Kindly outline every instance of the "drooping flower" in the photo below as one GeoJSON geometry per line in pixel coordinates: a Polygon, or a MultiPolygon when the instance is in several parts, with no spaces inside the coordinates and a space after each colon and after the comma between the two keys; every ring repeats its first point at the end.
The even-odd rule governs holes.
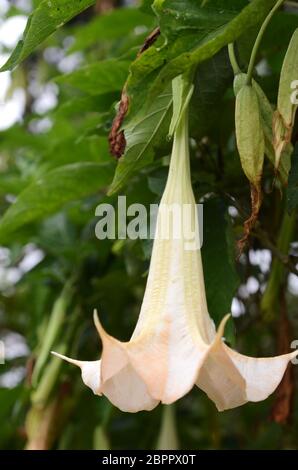
{"type": "Polygon", "coordinates": [[[181,77],[174,80],[174,109],[171,129],[175,132],[167,183],[161,201],[157,217],[156,231],[147,283],[139,319],[130,341],[121,342],[106,333],[99,321],[95,311],[94,321],[102,342],[102,360],[88,362],[71,359],[56,353],[56,355],[80,368],[84,383],[98,395],[104,395],[122,411],[133,412],[152,409],[160,403],[171,404],[186,394],[196,385],[206,393],[220,411],[240,406],[249,401],[255,402],[266,399],[277,387],[289,362],[298,352],[270,358],[251,358],[240,354],[228,347],[222,340],[225,325],[229,315],[224,317],[217,331],[208,313],[201,256],[199,244],[199,228],[190,174],[187,105],[193,88],[181,77]],[[183,219],[183,229],[177,235],[169,223],[169,206],[192,208],[183,219]]]}

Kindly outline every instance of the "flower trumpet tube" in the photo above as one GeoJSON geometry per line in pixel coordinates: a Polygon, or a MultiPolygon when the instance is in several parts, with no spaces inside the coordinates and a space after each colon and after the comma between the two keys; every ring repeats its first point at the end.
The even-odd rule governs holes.
{"type": "Polygon", "coordinates": [[[191,184],[188,139],[188,117],[187,106],[193,87],[180,76],[174,82],[173,90],[174,106],[172,125],[174,140],[167,183],[161,201],[157,217],[156,230],[146,288],[139,318],[130,341],[121,342],[106,333],[95,312],[94,321],[102,342],[102,360],[88,362],[71,359],[55,353],[59,357],[81,368],[83,382],[98,395],[104,395],[116,406],[123,411],[134,412],[153,409],[159,403],[170,404],[186,394],[196,385],[206,393],[220,411],[239,406],[249,401],[261,401],[272,393],[279,383],[289,362],[297,352],[277,357],[256,359],[244,356],[228,348],[222,340],[225,324],[229,316],[224,317],[217,331],[208,313],[199,241],[199,227],[195,201],[191,184]],[[178,231],[175,224],[169,224],[169,213],[172,206],[192,209],[183,211],[183,230],[178,231]]]}

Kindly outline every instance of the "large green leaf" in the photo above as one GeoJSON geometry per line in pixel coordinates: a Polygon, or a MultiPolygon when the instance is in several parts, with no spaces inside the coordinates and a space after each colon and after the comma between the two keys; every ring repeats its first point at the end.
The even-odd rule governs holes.
{"type": "MultiPolygon", "coordinates": [[[[128,119],[128,124],[124,124],[124,128],[127,145],[125,155],[120,159],[110,192],[111,193],[118,191],[121,187],[134,172],[152,161],[154,147],[158,147],[159,143],[166,140],[168,131],[169,113],[171,109],[172,97],[171,92],[161,94],[154,102],[154,105],[146,112],[142,111],[136,118],[128,119]]],[[[217,55],[213,57],[199,66],[195,77],[195,87],[190,108],[190,124],[192,135],[197,137],[201,137],[210,133],[215,134],[219,130],[218,119],[222,110],[222,100],[228,84],[232,82],[233,73],[228,60],[226,51],[221,51],[217,55]],[[210,76],[214,76],[214,80],[210,80],[210,76]]]]}
{"type": "Polygon", "coordinates": [[[182,2],[175,0],[155,0],[154,5],[165,41],[162,47],[151,47],[134,62],[131,67],[131,72],[128,83],[128,93],[132,99],[130,113],[135,114],[144,103],[150,103],[173,78],[216,54],[222,47],[235,40],[251,27],[261,22],[274,4],[276,0],[254,0],[250,2],[243,0],[238,1],[228,0],[223,4],[222,0],[215,0],[202,3],[189,0],[182,2]]]}
{"type": "Polygon", "coordinates": [[[222,202],[217,198],[212,198],[204,203],[204,215],[202,257],[204,269],[204,275],[205,279],[207,300],[209,312],[217,325],[224,315],[231,312],[231,304],[237,288],[239,284],[239,280],[235,268],[235,259],[232,247],[233,240],[230,226],[227,219],[227,213],[226,208],[222,202]]]}
{"type": "Polygon", "coordinates": [[[167,134],[170,120],[170,114],[172,107],[172,95],[171,88],[168,88],[163,94],[159,95],[152,105],[146,113],[141,112],[125,126],[126,150],[125,155],[119,160],[109,194],[116,192],[126,183],[128,179],[133,173],[152,161],[154,154],[154,149],[167,134]]]}
{"type": "Polygon", "coordinates": [[[111,59],[90,64],[70,73],[56,77],[56,81],[59,83],[65,83],[81,90],[82,91],[92,95],[98,95],[115,91],[122,89],[128,73],[129,63],[130,62],[111,59]]]}
{"type": "Polygon", "coordinates": [[[153,21],[152,17],[135,8],[120,8],[99,16],[97,16],[85,25],[82,26],[74,31],[74,35],[75,41],[70,50],[70,52],[84,49],[103,41],[115,39],[121,39],[134,30],[135,26],[143,26],[147,27],[152,25],[153,21]]]}
{"type": "Polygon", "coordinates": [[[198,66],[195,76],[194,83],[195,84],[194,91],[191,101],[189,114],[190,130],[191,135],[196,138],[201,138],[206,135],[214,137],[217,137],[222,130],[219,122],[222,115],[225,110],[223,101],[227,88],[233,84],[233,72],[228,57],[227,49],[223,49],[211,58],[198,66]]]}
{"type": "Polygon", "coordinates": [[[106,94],[92,95],[86,95],[69,99],[63,103],[53,112],[54,116],[58,117],[71,118],[74,116],[80,115],[81,116],[88,112],[97,112],[101,113],[106,112],[110,109],[112,104],[119,98],[118,92],[110,92],[106,94]]]}
{"type": "Polygon", "coordinates": [[[112,172],[112,166],[108,164],[85,162],[66,165],[53,170],[42,176],[22,191],[16,200],[8,209],[0,221],[0,238],[1,242],[6,242],[10,233],[27,223],[40,219],[60,209],[69,201],[76,200],[89,195],[107,186],[111,180],[112,172]]]}
{"type": "Polygon", "coordinates": [[[29,17],[22,39],[18,43],[8,60],[2,67],[0,71],[4,71],[12,69],[26,58],[40,44],[55,31],[62,26],[72,18],[95,3],[95,0],[42,0],[37,7],[29,17]]]}

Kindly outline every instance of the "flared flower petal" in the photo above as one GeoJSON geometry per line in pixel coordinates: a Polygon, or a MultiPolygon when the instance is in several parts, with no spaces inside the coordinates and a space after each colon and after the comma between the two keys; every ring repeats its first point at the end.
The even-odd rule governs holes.
{"type": "Polygon", "coordinates": [[[134,368],[128,363],[127,365],[103,384],[102,389],[103,394],[110,400],[110,402],[122,411],[127,412],[150,411],[158,405],[159,401],[152,398],[148,391],[146,384],[136,372],[134,368]]]}
{"type": "Polygon", "coordinates": [[[96,323],[103,345],[101,375],[102,384],[101,391],[112,401],[107,384],[113,380],[117,384],[120,371],[123,381],[130,381],[129,375],[133,373],[146,384],[146,388],[153,399],[166,404],[172,403],[190,391],[196,380],[198,372],[204,361],[211,346],[204,343],[195,343],[186,324],[182,329],[174,322],[170,325],[171,319],[169,318],[164,322],[159,323],[157,328],[146,331],[146,334],[128,342],[123,343],[108,335],[96,319],[96,323]],[[123,374],[125,370],[127,375],[123,374]]]}
{"type": "Polygon", "coordinates": [[[266,358],[254,358],[243,355],[231,349],[224,345],[224,348],[235,366],[246,381],[246,391],[247,401],[257,402],[266,399],[276,388],[279,384],[290,361],[297,357],[298,351],[278,356],[266,358]]]}
{"type": "MultiPolygon", "coordinates": [[[[127,412],[135,412],[143,410],[149,411],[156,407],[159,402],[151,397],[148,392],[146,385],[131,366],[128,361],[125,364],[122,360],[122,368],[117,367],[117,371],[108,378],[102,385],[101,375],[102,361],[79,361],[57,353],[51,352],[56,356],[80,368],[83,382],[87,386],[92,390],[94,394],[101,396],[103,394],[117,407],[121,410],[127,412]]],[[[117,361],[117,356],[114,354],[114,360],[117,361]]]]}
{"type": "Polygon", "coordinates": [[[267,358],[256,358],[245,356],[231,349],[221,341],[216,344],[208,357],[200,371],[196,384],[199,388],[203,390],[214,403],[219,411],[222,411],[240,406],[250,401],[255,402],[262,401],[272,394],[280,382],[283,376],[289,362],[297,355],[297,351],[287,354],[279,356],[267,358]]]}
{"type": "Polygon", "coordinates": [[[101,387],[101,360],[93,361],[82,361],[73,359],[59,353],[52,351],[52,354],[59,358],[64,360],[80,368],[81,372],[82,379],[85,385],[91,389],[95,395],[101,395],[100,389],[101,387]]]}
{"type": "Polygon", "coordinates": [[[100,391],[116,406],[123,411],[134,412],[145,410],[149,411],[156,407],[159,402],[149,393],[148,386],[139,372],[133,365],[128,354],[128,347],[129,343],[123,343],[114,338],[106,333],[99,321],[96,311],[94,313],[94,321],[98,332],[102,341],[103,348],[101,362],[101,384],[100,391]]]}

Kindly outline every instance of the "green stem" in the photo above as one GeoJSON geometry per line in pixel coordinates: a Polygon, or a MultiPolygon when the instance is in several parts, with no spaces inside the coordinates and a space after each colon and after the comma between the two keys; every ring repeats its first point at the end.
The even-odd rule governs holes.
{"type": "Polygon", "coordinates": [[[43,368],[49,358],[50,351],[58,335],[61,334],[62,327],[66,317],[66,312],[70,302],[72,296],[73,290],[73,277],[66,283],[60,295],[54,304],[49,321],[48,322],[45,334],[41,340],[42,342],[41,347],[34,369],[32,376],[32,385],[36,387],[43,368]]]}
{"type": "Polygon", "coordinates": [[[175,415],[175,411],[174,404],[169,405],[164,405],[162,409],[162,417],[161,426],[159,434],[157,441],[156,450],[178,450],[179,448],[175,415]]]}
{"type": "Polygon", "coordinates": [[[236,55],[235,54],[234,43],[229,43],[228,46],[228,51],[229,59],[235,76],[236,75],[242,72],[237,61],[236,55]]]}
{"type": "Polygon", "coordinates": [[[246,81],[247,85],[251,84],[252,77],[254,65],[255,63],[258,50],[260,44],[265,31],[272,17],[276,11],[282,4],[285,0],[278,0],[274,7],[272,9],[267,16],[262,25],[260,29],[255,42],[253,48],[251,55],[247,73],[247,77],[246,81]]]}
{"type": "MultiPolygon", "coordinates": [[[[270,322],[273,318],[278,308],[278,299],[281,285],[283,284],[285,276],[285,267],[279,259],[275,258],[272,263],[269,278],[266,289],[263,295],[261,303],[261,310],[266,320],[270,322]]],[[[297,214],[295,210],[290,216],[285,211],[277,242],[277,248],[283,255],[287,256],[294,232],[296,223],[296,218],[297,214]]]]}
{"type": "MultiPolygon", "coordinates": [[[[63,364],[61,360],[55,357],[51,356],[48,360],[39,382],[37,388],[33,389],[31,393],[31,402],[36,405],[42,406],[46,406],[49,400],[51,395],[54,391],[57,383],[62,365],[63,364]]],[[[72,337],[76,326],[80,311],[79,307],[76,307],[73,312],[71,322],[60,343],[57,344],[57,350],[62,354],[66,354],[69,346],[69,342],[72,337]]]]}

